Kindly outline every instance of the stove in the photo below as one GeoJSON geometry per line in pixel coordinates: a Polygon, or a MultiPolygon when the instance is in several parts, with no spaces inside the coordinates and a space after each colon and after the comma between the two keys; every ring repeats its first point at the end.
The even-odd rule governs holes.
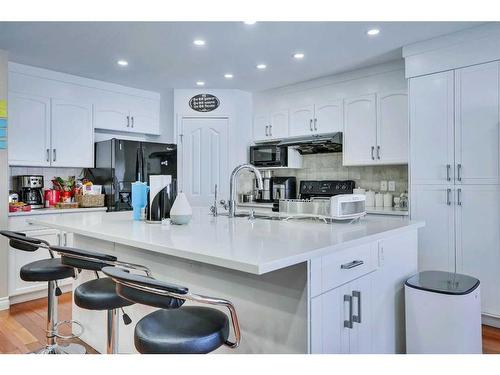
{"type": "Polygon", "coordinates": [[[301,199],[322,198],[322,197],[327,198],[337,195],[344,194],[352,194],[355,187],[355,182],[351,180],[323,180],[317,181],[309,180],[305,180],[300,182],[299,195],[301,199]]]}

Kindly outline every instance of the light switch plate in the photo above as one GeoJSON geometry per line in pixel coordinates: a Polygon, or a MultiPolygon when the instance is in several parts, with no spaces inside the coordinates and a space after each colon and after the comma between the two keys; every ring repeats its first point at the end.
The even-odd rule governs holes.
{"type": "Polygon", "coordinates": [[[380,184],[380,190],[383,191],[387,191],[387,181],[383,180],[385,181],[381,181],[380,184]]]}
{"type": "Polygon", "coordinates": [[[388,190],[392,192],[394,192],[396,189],[395,181],[389,181],[388,184],[388,190]]]}

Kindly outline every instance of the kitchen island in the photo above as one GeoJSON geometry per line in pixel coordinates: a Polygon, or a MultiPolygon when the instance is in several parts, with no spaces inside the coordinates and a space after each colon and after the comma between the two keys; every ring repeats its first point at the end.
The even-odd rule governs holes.
{"type": "MultiPolygon", "coordinates": [[[[388,353],[404,351],[403,281],[417,271],[417,230],[424,224],[390,217],[366,217],[357,223],[339,222],[330,225],[316,221],[287,221],[209,216],[207,208],[195,208],[191,222],[185,226],[150,224],[132,221],[131,212],[109,213],[100,212],[45,218],[41,216],[27,219],[32,223],[73,233],[74,247],[114,254],[121,260],[148,266],[157,278],[189,287],[193,292],[232,300],[237,310],[242,330],[242,343],[236,351],[221,347],[220,352],[249,353],[388,353]]],[[[83,310],[73,306],[73,317],[84,324],[85,330],[82,339],[101,352],[105,351],[105,313],[83,310]]],[[[150,307],[136,305],[126,308],[134,323],[128,326],[120,325],[120,352],[134,352],[133,327],[142,316],[151,311],[150,307]]],[[[73,287],[94,277],[92,272],[83,272],[75,282],[73,287]]]]}

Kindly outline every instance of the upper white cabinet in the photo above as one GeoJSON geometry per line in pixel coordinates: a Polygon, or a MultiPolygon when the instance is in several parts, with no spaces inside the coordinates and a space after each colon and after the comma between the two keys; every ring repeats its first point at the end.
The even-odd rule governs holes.
{"type": "Polygon", "coordinates": [[[254,117],[253,128],[254,141],[271,141],[284,138],[289,135],[289,110],[277,110],[269,113],[259,114],[254,117]]]}
{"type": "Polygon", "coordinates": [[[344,136],[343,165],[404,164],[408,162],[408,116],[407,95],[405,91],[388,91],[344,100],[344,136]]]}
{"type": "Polygon", "coordinates": [[[337,132],[341,132],[343,127],[343,108],[342,101],[325,101],[312,105],[290,109],[290,136],[299,136],[315,134],[319,134],[337,132]]]}
{"type": "Polygon", "coordinates": [[[14,165],[50,166],[50,98],[9,92],[8,100],[9,110],[9,143],[8,152],[9,164],[14,165]]]}

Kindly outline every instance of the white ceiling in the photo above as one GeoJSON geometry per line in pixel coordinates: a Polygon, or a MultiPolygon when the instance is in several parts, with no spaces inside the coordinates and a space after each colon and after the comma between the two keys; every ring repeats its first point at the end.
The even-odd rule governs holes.
{"type": "Polygon", "coordinates": [[[479,25],[471,22],[259,22],[253,25],[247,25],[241,22],[89,22],[72,23],[68,22],[0,22],[0,48],[9,51],[11,61],[121,84],[158,91],[168,88],[193,88],[198,80],[206,81],[206,88],[234,88],[256,91],[277,87],[318,77],[350,70],[401,58],[401,46],[479,25]],[[381,31],[377,37],[367,37],[366,30],[377,26],[381,31]],[[304,52],[306,56],[302,61],[296,61],[290,56],[297,51],[304,52]],[[118,59],[127,59],[130,66],[123,68],[115,64],[118,59]],[[192,44],[195,38],[205,39],[206,43],[202,48],[192,44]],[[269,67],[264,71],[259,71],[254,67],[258,63],[265,63],[269,67]],[[235,75],[231,81],[226,80],[223,75],[229,72],[235,75]]]}

